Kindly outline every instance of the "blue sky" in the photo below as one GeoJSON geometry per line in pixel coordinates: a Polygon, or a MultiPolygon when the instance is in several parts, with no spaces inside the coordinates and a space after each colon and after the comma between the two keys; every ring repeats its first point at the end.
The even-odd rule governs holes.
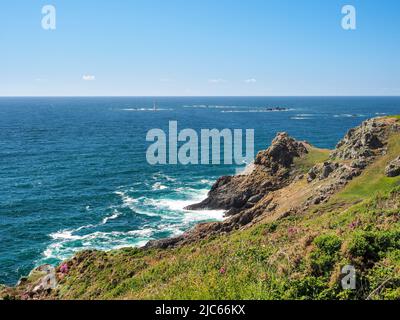
{"type": "Polygon", "coordinates": [[[400,95],[400,0],[358,0],[179,0],[63,0],[2,0],[0,7],[0,96],[67,96],[126,95],[133,96],[260,95],[271,96],[302,95],[400,95]],[[41,7],[48,4],[54,5],[57,11],[57,30],[46,31],[41,28],[41,7]],[[347,4],[354,5],[357,11],[357,30],[347,31],[341,28],[341,7],[347,4]]]}

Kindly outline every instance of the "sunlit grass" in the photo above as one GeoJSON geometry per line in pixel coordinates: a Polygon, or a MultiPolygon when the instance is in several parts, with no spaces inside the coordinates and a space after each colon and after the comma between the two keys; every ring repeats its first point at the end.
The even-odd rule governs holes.
{"type": "Polygon", "coordinates": [[[311,147],[309,148],[308,149],[308,154],[300,158],[295,158],[294,162],[295,166],[305,173],[309,171],[314,165],[318,163],[322,163],[328,160],[329,158],[330,150],[314,148],[315,147],[311,147]]]}
{"type": "Polygon", "coordinates": [[[387,154],[376,161],[363,172],[361,176],[351,181],[345,189],[334,197],[334,199],[344,199],[351,200],[364,199],[373,195],[378,192],[383,192],[391,189],[396,186],[400,185],[400,177],[390,178],[385,176],[385,169],[389,162],[400,155],[400,134],[395,134],[389,139],[388,152],[387,154]]]}

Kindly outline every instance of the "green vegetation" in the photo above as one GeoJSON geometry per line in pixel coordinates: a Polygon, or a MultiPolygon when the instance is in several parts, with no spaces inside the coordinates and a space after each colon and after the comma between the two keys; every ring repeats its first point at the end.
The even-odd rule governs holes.
{"type": "Polygon", "coordinates": [[[389,191],[375,196],[345,210],[334,210],[330,212],[309,212],[303,216],[286,218],[276,223],[259,224],[249,229],[218,237],[180,248],[163,251],[156,250],[145,252],[134,249],[127,249],[108,252],[83,252],[75,258],[70,274],[63,280],[58,297],[65,299],[117,298],[130,299],[364,299],[373,294],[371,298],[400,299],[400,187],[389,191]],[[358,290],[341,290],[341,268],[349,263],[357,267],[358,274],[358,290]]]}
{"type": "Polygon", "coordinates": [[[400,121],[400,115],[391,115],[393,116],[388,116],[388,118],[390,118],[399,119],[400,121]]]}
{"type": "Polygon", "coordinates": [[[326,161],[330,158],[329,157],[330,150],[314,148],[315,147],[309,147],[308,150],[308,154],[303,157],[299,158],[295,158],[294,165],[298,168],[304,173],[306,173],[317,163],[321,163],[326,161]]]}
{"type": "Polygon", "coordinates": [[[379,159],[365,170],[359,178],[352,181],[349,184],[343,191],[336,195],[336,199],[341,200],[352,200],[363,199],[372,196],[378,192],[384,192],[400,185],[400,177],[393,178],[385,177],[384,172],[385,168],[390,161],[397,157],[400,153],[400,135],[396,134],[389,139],[388,152],[387,154],[379,159]]]}
{"type": "Polygon", "coordinates": [[[340,249],[342,244],[342,240],[338,236],[334,235],[330,235],[322,235],[318,237],[314,240],[315,249],[310,253],[310,267],[313,275],[320,276],[324,275],[327,276],[332,269],[334,265],[338,258],[338,253],[340,249]]]}

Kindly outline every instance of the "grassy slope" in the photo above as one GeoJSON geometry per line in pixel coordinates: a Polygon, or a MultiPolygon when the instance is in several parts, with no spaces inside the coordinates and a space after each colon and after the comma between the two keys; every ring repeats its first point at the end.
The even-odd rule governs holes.
{"type": "MultiPolygon", "coordinates": [[[[181,248],[162,251],[143,252],[133,249],[108,252],[81,253],[83,262],[72,268],[71,273],[62,284],[58,297],[65,299],[75,298],[136,299],[333,299],[366,298],[375,291],[370,298],[400,299],[400,197],[399,178],[390,179],[384,177],[384,168],[387,162],[400,153],[400,136],[391,137],[389,154],[367,170],[327,204],[316,207],[300,216],[291,216],[277,222],[257,225],[249,229],[207,240],[181,248]],[[358,272],[358,291],[342,291],[340,284],[340,268],[348,264],[354,265],[358,272]]],[[[326,153],[313,152],[304,165],[308,168],[313,161],[325,160],[326,153]]]]}
{"type": "Polygon", "coordinates": [[[400,177],[394,178],[388,178],[383,173],[385,168],[390,160],[393,160],[396,156],[400,155],[400,140],[399,136],[395,135],[389,139],[388,153],[365,170],[361,177],[351,182],[345,190],[337,195],[337,199],[355,200],[371,196],[378,191],[381,192],[392,188],[400,184],[400,177]]]}
{"type": "Polygon", "coordinates": [[[326,161],[330,158],[329,157],[330,150],[324,149],[319,149],[311,146],[307,148],[308,152],[308,153],[305,157],[301,158],[295,158],[294,164],[297,167],[304,173],[306,173],[317,163],[321,163],[326,161]]]}

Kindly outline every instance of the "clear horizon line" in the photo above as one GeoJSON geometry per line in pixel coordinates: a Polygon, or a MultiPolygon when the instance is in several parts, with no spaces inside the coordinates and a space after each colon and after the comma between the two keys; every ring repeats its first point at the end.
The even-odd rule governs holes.
{"type": "Polygon", "coordinates": [[[220,98],[238,98],[242,97],[247,98],[256,97],[267,98],[304,97],[321,97],[319,98],[328,97],[360,97],[358,98],[367,97],[400,97],[400,95],[36,95],[0,95],[0,98],[125,98],[123,97],[130,98],[181,98],[179,97],[186,98],[184,97],[193,98],[220,98]]]}

